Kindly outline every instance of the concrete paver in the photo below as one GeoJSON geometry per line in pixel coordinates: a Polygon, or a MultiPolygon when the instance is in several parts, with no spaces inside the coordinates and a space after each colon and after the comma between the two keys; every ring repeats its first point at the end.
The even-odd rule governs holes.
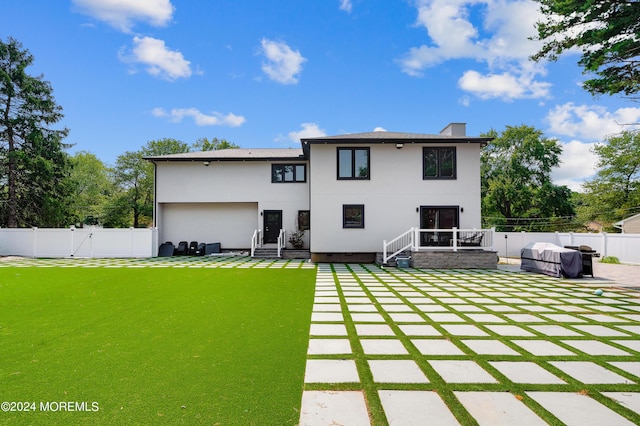
{"type": "Polygon", "coordinates": [[[456,426],[460,424],[449,410],[447,406],[436,392],[428,391],[381,390],[378,393],[388,421],[390,425],[415,425],[428,424],[432,426],[456,426]]]}
{"type": "Polygon", "coordinates": [[[640,393],[622,392],[602,392],[602,394],[612,399],[622,406],[640,414],[640,393]]]}
{"type": "Polygon", "coordinates": [[[510,393],[500,392],[459,392],[453,392],[463,406],[468,410],[480,426],[500,426],[523,425],[534,426],[547,424],[543,420],[510,393]]]}
{"type": "Polygon", "coordinates": [[[554,343],[543,340],[511,340],[512,343],[521,347],[530,353],[537,356],[575,356],[576,354],[554,343]]]}
{"type": "Polygon", "coordinates": [[[428,362],[447,383],[497,383],[497,380],[476,363],[470,360],[429,360],[428,362]]]}
{"type": "Polygon", "coordinates": [[[534,362],[518,361],[494,361],[488,363],[498,370],[510,380],[515,383],[532,384],[564,384],[565,382],[534,362]]]}
{"type": "Polygon", "coordinates": [[[614,425],[619,426],[634,425],[634,423],[628,420],[607,407],[586,395],[576,393],[560,392],[534,392],[530,391],[525,393],[532,398],[555,416],[562,422],[568,426],[591,426],[614,425]]]}
{"type": "Polygon", "coordinates": [[[591,384],[612,384],[623,383],[630,384],[634,382],[619,375],[595,363],[587,361],[550,361],[549,363],[582,383],[591,384]]]}
{"type": "Polygon", "coordinates": [[[369,418],[364,397],[361,391],[303,391],[299,426],[349,425],[355,425],[364,426],[370,424],[369,418]]]}
{"type": "Polygon", "coordinates": [[[359,377],[357,371],[356,365],[354,360],[313,359],[309,359],[306,364],[305,383],[355,383],[359,382],[359,377]]]}
{"type": "Polygon", "coordinates": [[[367,360],[375,382],[384,383],[428,383],[430,382],[414,360],[367,360]]]}
{"type": "Polygon", "coordinates": [[[480,355],[511,355],[518,356],[521,354],[516,351],[505,344],[497,340],[489,340],[485,339],[479,340],[467,340],[460,340],[474,352],[480,355]]]}
{"type": "Polygon", "coordinates": [[[603,355],[622,356],[626,356],[630,355],[630,353],[614,347],[603,342],[594,340],[563,340],[562,343],[573,347],[586,353],[590,355],[603,355]]]}

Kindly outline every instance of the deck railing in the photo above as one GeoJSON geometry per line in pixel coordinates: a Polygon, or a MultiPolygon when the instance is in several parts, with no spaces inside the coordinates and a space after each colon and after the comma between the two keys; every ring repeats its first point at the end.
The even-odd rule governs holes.
{"type": "Polygon", "coordinates": [[[383,263],[387,263],[390,259],[407,250],[416,251],[441,250],[449,250],[453,251],[464,250],[475,250],[479,249],[488,250],[493,250],[493,235],[496,229],[460,229],[456,228],[442,229],[428,229],[412,228],[389,242],[383,241],[383,263]]]}
{"type": "Polygon", "coordinates": [[[284,249],[286,245],[286,233],[285,229],[280,229],[280,230],[277,241],[277,254],[278,258],[280,258],[282,249],[284,249]]]}
{"type": "Polygon", "coordinates": [[[260,246],[261,236],[261,232],[263,232],[259,229],[256,229],[253,234],[251,240],[251,257],[253,257],[255,253],[255,249],[260,246]]]}

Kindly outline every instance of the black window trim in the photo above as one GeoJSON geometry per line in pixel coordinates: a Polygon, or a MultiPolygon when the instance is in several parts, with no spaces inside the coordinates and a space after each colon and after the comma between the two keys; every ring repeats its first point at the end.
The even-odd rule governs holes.
{"type": "Polygon", "coordinates": [[[297,230],[301,231],[305,231],[310,230],[310,210],[298,210],[297,230]]]}
{"type": "Polygon", "coordinates": [[[307,163],[271,163],[271,183],[307,183],[307,163]],[[274,167],[282,167],[283,169],[288,166],[292,166],[294,175],[293,180],[287,181],[289,180],[284,180],[284,170],[283,173],[283,180],[281,181],[275,180],[274,175],[274,167]],[[303,172],[304,176],[303,175],[303,180],[297,180],[296,169],[297,166],[303,166],[304,170],[303,172]]]}
{"type": "Polygon", "coordinates": [[[338,180],[370,180],[371,172],[371,158],[370,147],[337,147],[336,154],[337,159],[336,162],[336,175],[338,180]],[[351,160],[352,176],[348,177],[340,177],[340,151],[352,151],[351,160]],[[355,152],[359,150],[367,151],[367,177],[360,177],[356,176],[356,159],[355,152]]]}
{"type": "Polygon", "coordinates": [[[343,204],[343,229],[365,229],[365,204],[343,204]],[[347,220],[346,215],[347,209],[351,209],[356,208],[361,209],[361,223],[357,225],[351,225],[347,224],[347,220]]]}
{"type": "Polygon", "coordinates": [[[457,151],[456,147],[449,147],[423,147],[422,158],[422,162],[423,180],[457,180],[457,151]],[[453,176],[441,176],[441,171],[440,153],[444,150],[453,150],[453,176]],[[426,176],[426,154],[427,150],[435,150],[437,154],[438,161],[438,165],[437,176],[426,176]]]}

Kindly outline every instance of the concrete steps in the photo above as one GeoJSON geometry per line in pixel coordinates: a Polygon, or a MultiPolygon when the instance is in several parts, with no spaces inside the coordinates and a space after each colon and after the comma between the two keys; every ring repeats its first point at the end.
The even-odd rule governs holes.
{"type": "MultiPolygon", "coordinates": [[[[310,254],[309,250],[282,249],[280,258],[285,259],[310,259],[310,254]]],[[[277,248],[273,247],[256,247],[253,258],[266,259],[278,259],[277,248]]]]}

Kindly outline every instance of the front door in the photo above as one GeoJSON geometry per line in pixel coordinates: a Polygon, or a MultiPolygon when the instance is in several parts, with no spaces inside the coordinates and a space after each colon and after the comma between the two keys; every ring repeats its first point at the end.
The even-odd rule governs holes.
{"type": "MultiPolygon", "coordinates": [[[[451,229],[458,226],[459,214],[459,210],[458,206],[422,206],[420,210],[420,225],[421,229],[451,229]]],[[[421,246],[448,246],[453,236],[453,232],[421,232],[421,246]]]]}
{"type": "Polygon", "coordinates": [[[263,226],[264,234],[263,241],[265,244],[272,243],[277,243],[278,236],[282,227],[282,210],[264,210],[263,215],[263,226]]]}

